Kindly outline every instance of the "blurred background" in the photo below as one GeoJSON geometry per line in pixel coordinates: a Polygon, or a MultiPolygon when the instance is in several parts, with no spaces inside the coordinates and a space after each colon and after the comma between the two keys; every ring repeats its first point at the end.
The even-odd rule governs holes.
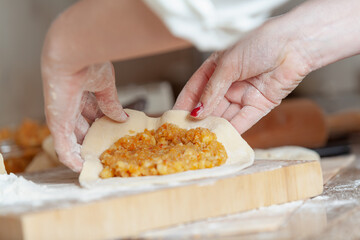
{"type": "MultiPolygon", "coordinates": [[[[275,206],[275,220],[281,224],[280,237],[288,231],[284,226],[298,234],[302,226],[319,231],[332,233],[338,231],[334,223],[342,224],[344,230],[338,232],[341,237],[343,233],[350,234],[358,222],[355,218],[360,215],[354,210],[359,209],[359,180],[352,181],[358,179],[360,146],[360,56],[355,56],[327,66],[308,75],[299,86],[289,97],[289,102],[280,105],[244,135],[244,139],[254,148],[265,148],[294,145],[312,148],[322,157],[339,155],[357,151],[357,169],[352,165],[354,172],[347,170],[342,172],[340,178],[325,187],[326,193],[313,202],[306,201],[305,211],[299,211],[301,205],[289,205],[285,208],[286,218],[280,215],[279,206],[275,206]],[[310,215],[310,221],[305,224],[299,224],[299,220],[308,220],[310,215]],[[356,151],[349,147],[357,143],[356,151]],[[296,214],[289,212],[295,206],[296,214]],[[285,224],[292,216],[290,224],[285,224]],[[311,206],[322,211],[315,211],[311,206]]],[[[48,28],[53,20],[76,0],[0,0],[0,153],[4,156],[6,171],[14,173],[29,172],[36,173],[58,167],[60,163],[54,150],[50,133],[45,124],[41,75],[40,70],[40,59],[43,42],[48,28]]],[[[172,107],[177,95],[193,73],[209,55],[209,52],[201,52],[191,47],[184,49],[157,55],[123,61],[114,63],[119,99],[123,105],[145,111],[151,115],[157,115],[172,107]]],[[[251,211],[251,215],[240,215],[238,220],[231,218],[221,225],[228,232],[250,223],[250,233],[255,234],[257,221],[261,213],[251,211]]],[[[276,16],[284,13],[303,2],[303,0],[291,0],[274,11],[271,15],[276,16]]],[[[267,210],[262,208],[266,212],[264,220],[271,237],[275,233],[271,216],[267,210]]],[[[212,232],[217,231],[215,223],[207,220],[204,225],[193,225],[207,228],[211,224],[212,232]]],[[[176,228],[185,233],[186,224],[184,228],[176,228]]],[[[225,237],[236,239],[233,234],[225,237]]],[[[56,178],[48,182],[52,184],[56,182],[56,178]]],[[[308,232],[304,231],[301,236],[307,236],[308,232]]],[[[202,237],[196,232],[195,238],[202,237]]],[[[54,177],[51,172],[48,176],[54,177]]],[[[344,161],[340,159],[331,161],[344,161]]]]}
{"type": "MultiPolygon", "coordinates": [[[[72,0],[0,0],[0,151],[4,156],[6,168],[9,172],[36,171],[54,167],[59,164],[55,151],[45,151],[52,148],[52,140],[45,122],[40,64],[41,50],[46,33],[51,23],[59,14],[76,1],[72,0]]],[[[242,136],[254,148],[267,148],[291,145],[301,146],[315,149],[322,157],[343,154],[351,151],[350,146],[360,143],[360,55],[327,66],[308,75],[294,92],[285,101],[242,136]]],[[[123,106],[143,111],[150,115],[158,115],[172,107],[177,95],[193,73],[211,53],[198,51],[193,46],[184,49],[151,56],[114,62],[119,99],[123,106]]],[[[301,0],[290,0],[272,12],[272,16],[283,14],[304,1],[301,0]]]]}
{"type": "MultiPolygon", "coordinates": [[[[44,121],[42,87],[40,69],[40,57],[43,41],[47,30],[55,17],[76,0],[0,0],[0,110],[1,114],[0,126],[19,124],[26,116],[40,121],[44,121]]],[[[174,95],[168,94],[169,87],[162,85],[166,98],[173,98],[209,53],[200,53],[193,48],[159,55],[119,62],[115,63],[117,84],[120,90],[125,88],[129,83],[138,85],[152,83],[169,82],[174,95]]],[[[355,107],[360,104],[360,56],[356,56],[323,68],[309,75],[296,90],[292,96],[307,96],[313,98],[322,105],[325,111],[335,111],[339,109],[355,107]]],[[[292,0],[275,11],[273,15],[277,15],[287,11],[301,2],[301,0],[292,0]]],[[[133,101],[125,96],[125,101],[133,101]]]]}

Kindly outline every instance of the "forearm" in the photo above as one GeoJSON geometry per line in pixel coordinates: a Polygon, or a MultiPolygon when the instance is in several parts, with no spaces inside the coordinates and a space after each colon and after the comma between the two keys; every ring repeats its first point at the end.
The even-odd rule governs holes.
{"type": "Polygon", "coordinates": [[[107,61],[127,59],[147,55],[159,53],[170,50],[182,48],[190,45],[189,43],[181,39],[174,37],[170,33],[158,18],[139,0],[89,0],[87,1],[80,1],[68,9],[55,20],[50,29],[46,38],[43,51],[42,61],[46,63],[47,67],[53,68],[65,74],[72,74],[77,72],[87,66],[93,64],[107,61]]]}
{"type": "Polygon", "coordinates": [[[347,0],[343,1],[331,0],[316,0],[306,2],[287,14],[278,19],[283,22],[283,26],[293,30],[295,34],[288,34],[293,37],[290,40],[295,50],[301,54],[308,63],[310,71],[317,69],[334,62],[360,53],[360,1],[356,0],[347,0]]]}

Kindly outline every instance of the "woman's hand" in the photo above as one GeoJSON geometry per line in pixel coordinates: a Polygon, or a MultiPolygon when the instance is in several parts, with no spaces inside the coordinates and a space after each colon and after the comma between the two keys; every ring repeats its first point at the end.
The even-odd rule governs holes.
{"type": "Polygon", "coordinates": [[[100,116],[105,115],[116,121],[122,122],[126,120],[127,116],[117,98],[113,66],[109,61],[126,59],[173,50],[190,46],[188,42],[173,37],[157,17],[139,0],[90,0],[78,2],[69,8],[56,19],[49,30],[44,44],[42,56],[42,71],[45,101],[45,109],[48,125],[54,139],[55,149],[59,157],[60,161],[75,171],[81,171],[83,161],[80,155],[80,145],[91,123],[100,116]]]}
{"type": "Polygon", "coordinates": [[[307,2],[298,8],[284,15],[269,21],[248,35],[231,48],[219,53],[215,53],[206,60],[190,79],[180,94],[173,109],[182,109],[191,111],[191,116],[201,119],[209,115],[220,116],[230,121],[240,134],[244,132],[280,103],[301,81],[308,73],[320,67],[343,58],[359,53],[360,49],[360,19],[359,15],[360,5],[357,0],[349,0],[340,2],[335,0],[320,0],[307,2]]]}
{"type": "Polygon", "coordinates": [[[299,51],[289,44],[289,40],[277,34],[276,28],[267,30],[266,26],[259,29],[238,43],[233,47],[223,52],[215,53],[209,57],[190,79],[180,94],[177,100],[174,108],[179,109],[192,110],[191,116],[198,118],[203,118],[209,115],[219,116],[228,120],[237,129],[239,133],[243,133],[276,106],[280,104],[281,100],[289,94],[300,82],[310,70],[310,66],[306,60],[306,53],[299,51]]]}
{"type": "Polygon", "coordinates": [[[88,66],[77,73],[68,75],[59,73],[49,67],[47,62],[43,62],[42,71],[43,69],[43,77],[45,101],[45,109],[48,125],[52,133],[54,139],[55,149],[58,154],[60,160],[74,171],[81,171],[83,161],[80,155],[80,146],[91,122],[105,114],[113,120],[121,122],[125,121],[128,117],[124,111],[118,99],[116,90],[113,66],[110,62],[88,66]]]}

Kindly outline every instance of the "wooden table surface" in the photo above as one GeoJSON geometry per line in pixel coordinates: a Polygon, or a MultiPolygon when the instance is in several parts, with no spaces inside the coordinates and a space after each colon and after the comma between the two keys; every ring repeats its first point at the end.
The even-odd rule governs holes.
{"type": "MultiPolygon", "coordinates": [[[[321,194],[323,190],[323,176],[320,163],[314,160],[263,160],[257,159],[251,167],[219,178],[201,179],[170,185],[153,185],[150,190],[144,184],[125,188],[121,185],[108,187],[102,186],[89,189],[80,188],[77,184],[78,175],[67,169],[67,173],[60,169],[35,174],[21,175],[23,190],[16,189],[13,185],[3,190],[11,196],[14,189],[14,195],[7,201],[4,197],[3,205],[0,209],[0,239],[111,239],[131,236],[137,236],[153,229],[165,228],[208,218],[247,211],[283,203],[302,200],[321,194]]],[[[274,229],[285,218],[281,215],[276,217],[276,221],[269,219],[267,229],[274,229]]],[[[252,227],[243,224],[243,231],[255,230],[260,226],[255,218],[252,227]]],[[[331,160],[332,164],[339,161],[331,160]]]]}
{"type": "Polygon", "coordinates": [[[353,150],[356,158],[350,165],[343,169],[325,184],[323,194],[317,197],[311,199],[267,207],[251,211],[192,223],[171,228],[147,232],[137,237],[144,239],[166,239],[170,238],[183,239],[283,239],[360,239],[360,146],[356,146],[353,150]]]}
{"type": "MultiPolygon", "coordinates": [[[[323,179],[329,179],[325,185],[323,194],[314,198],[306,200],[301,200],[284,204],[271,206],[240,213],[184,224],[165,229],[150,230],[132,238],[137,239],[245,239],[360,239],[360,146],[355,151],[355,156],[334,158],[322,162],[323,175],[323,179]],[[337,173],[340,168],[338,166],[345,162],[349,163],[337,173]]],[[[146,219],[146,215],[142,216],[146,219]]]]}

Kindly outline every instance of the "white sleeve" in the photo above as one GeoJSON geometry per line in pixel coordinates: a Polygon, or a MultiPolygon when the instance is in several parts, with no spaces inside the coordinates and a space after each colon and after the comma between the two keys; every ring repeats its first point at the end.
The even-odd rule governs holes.
{"type": "Polygon", "coordinates": [[[269,16],[272,10],[288,0],[143,0],[149,8],[153,10],[157,15],[166,25],[173,35],[187,40],[193,43],[199,50],[210,51],[225,49],[233,44],[243,36],[247,32],[261,25],[269,16]]]}

